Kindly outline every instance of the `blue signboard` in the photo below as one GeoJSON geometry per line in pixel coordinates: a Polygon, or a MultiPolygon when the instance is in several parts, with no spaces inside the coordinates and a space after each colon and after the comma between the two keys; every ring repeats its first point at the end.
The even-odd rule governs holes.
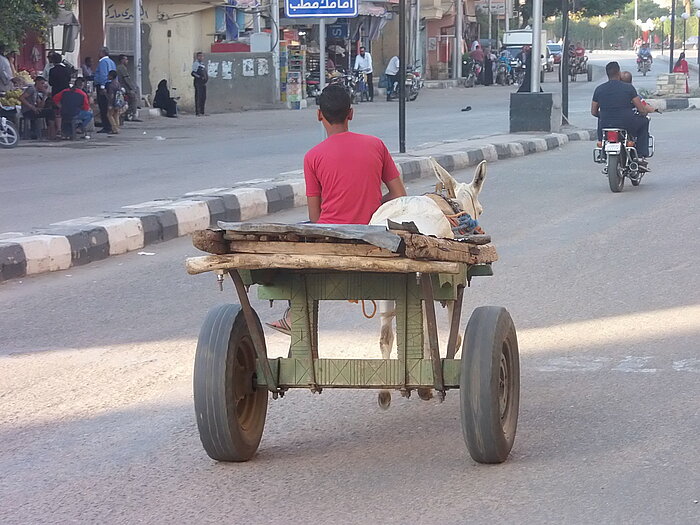
{"type": "Polygon", "coordinates": [[[318,18],[348,18],[358,16],[358,0],[285,0],[285,13],[288,18],[307,18],[311,17],[318,18]]]}
{"type": "Polygon", "coordinates": [[[349,26],[347,22],[342,23],[338,23],[327,25],[327,38],[332,39],[345,39],[349,38],[349,26]]]}

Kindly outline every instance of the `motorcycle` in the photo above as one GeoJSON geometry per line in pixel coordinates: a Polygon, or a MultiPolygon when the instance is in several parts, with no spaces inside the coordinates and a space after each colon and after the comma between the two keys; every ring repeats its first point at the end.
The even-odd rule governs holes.
{"type": "Polygon", "coordinates": [[[646,73],[651,70],[651,58],[649,55],[639,56],[638,63],[638,71],[642,73],[644,77],[648,74],[646,73]]]}
{"type": "Polygon", "coordinates": [[[496,83],[504,86],[509,84],[512,78],[511,74],[509,70],[509,64],[505,61],[508,59],[503,59],[499,58],[496,71],[496,83]]]}
{"type": "MultiPolygon", "coordinates": [[[[420,90],[423,86],[423,80],[419,71],[413,67],[408,67],[404,81],[406,101],[413,101],[417,99],[420,90]]],[[[397,99],[399,96],[399,86],[398,82],[394,82],[391,91],[388,96],[388,100],[397,99]]]]}
{"type": "Polygon", "coordinates": [[[19,141],[19,134],[15,126],[8,116],[14,114],[15,112],[14,108],[8,110],[0,108],[0,147],[9,149],[16,147],[19,141]]]}
{"type": "MultiPolygon", "coordinates": [[[[594,162],[604,164],[603,174],[607,175],[611,191],[617,193],[622,191],[625,177],[629,178],[633,186],[639,186],[646,170],[640,167],[640,161],[634,142],[626,130],[619,128],[603,128],[603,139],[594,150],[594,162]]],[[[654,137],[649,135],[649,158],[654,155],[654,137]]]]}
{"type": "Polygon", "coordinates": [[[511,77],[514,84],[521,85],[524,81],[526,65],[522,63],[522,61],[516,58],[512,59],[510,63],[511,69],[511,77]]]}
{"type": "Polygon", "coordinates": [[[480,63],[474,60],[470,60],[468,67],[467,74],[465,80],[465,87],[474,87],[481,74],[482,67],[480,63]]]}

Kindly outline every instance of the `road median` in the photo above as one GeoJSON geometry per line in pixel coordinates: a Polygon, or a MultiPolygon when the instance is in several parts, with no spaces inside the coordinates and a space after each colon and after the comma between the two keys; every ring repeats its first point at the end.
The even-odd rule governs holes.
{"type": "MultiPolygon", "coordinates": [[[[190,192],[178,198],[160,199],[122,207],[112,212],[55,223],[47,227],[35,229],[29,233],[11,232],[0,234],[0,282],[80,266],[190,234],[194,231],[214,225],[220,220],[233,222],[249,220],[306,204],[303,170],[293,170],[268,179],[258,179],[239,183],[230,188],[211,188],[190,192]]],[[[394,159],[405,181],[410,181],[434,175],[428,158],[433,157],[445,168],[452,171],[474,166],[483,160],[493,162],[502,159],[516,158],[561,147],[571,141],[594,140],[594,130],[567,130],[560,133],[497,135],[425,144],[416,148],[409,154],[395,154],[394,159]]]]}

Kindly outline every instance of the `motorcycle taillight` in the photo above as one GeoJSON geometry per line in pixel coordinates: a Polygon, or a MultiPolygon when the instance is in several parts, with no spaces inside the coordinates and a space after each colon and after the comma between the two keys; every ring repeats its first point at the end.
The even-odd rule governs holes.
{"type": "Polygon", "coordinates": [[[619,142],[619,132],[617,131],[607,131],[606,134],[606,140],[609,142],[619,142]]]}

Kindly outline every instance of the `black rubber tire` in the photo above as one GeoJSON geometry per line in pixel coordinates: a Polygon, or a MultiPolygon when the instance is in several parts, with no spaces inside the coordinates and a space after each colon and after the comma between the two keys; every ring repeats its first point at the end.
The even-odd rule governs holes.
{"type": "Polygon", "coordinates": [[[19,135],[16,128],[9,120],[6,124],[7,128],[5,133],[5,137],[0,140],[0,147],[7,149],[10,149],[16,147],[19,141],[19,135]]]}
{"type": "MultiPolygon", "coordinates": [[[[240,305],[226,304],[211,309],[207,315],[200,331],[195,358],[193,382],[195,412],[201,441],[206,452],[213,460],[238,462],[250,460],[256,453],[263,433],[268,403],[268,392],[265,387],[257,388],[255,371],[257,360],[246,322],[240,305]]],[[[256,322],[260,325],[257,315],[256,322]]]]}
{"type": "Polygon", "coordinates": [[[589,64],[587,67],[587,81],[590,82],[592,81],[593,77],[593,66],[589,64]]]}
{"type": "Polygon", "coordinates": [[[612,192],[617,193],[622,192],[624,185],[624,176],[621,172],[620,159],[618,155],[608,155],[607,170],[609,185],[612,192]]]}
{"type": "Polygon", "coordinates": [[[540,72],[540,83],[544,83],[545,81],[545,72],[546,71],[542,70],[540,72]]]}
{"type": "Polygon", "coordinates": [[[635,178],[637,179],[631,178],[630,177],[630,181],[632,185],[632,186],[636,187],[640,185],[641,181],[641,178],[635,178]]]}
{"type": "Polygon", "coordinates": [[[511,450],[516,436],[519,406],[520,374],[517,335],[511,316],[505,308],[494,306],[487,306],[474,309],[467,326],[462,351],[460,381],[460,402],[462,433],[471,457],[477,462],[489,464],[505,462],[511,450]]]}

